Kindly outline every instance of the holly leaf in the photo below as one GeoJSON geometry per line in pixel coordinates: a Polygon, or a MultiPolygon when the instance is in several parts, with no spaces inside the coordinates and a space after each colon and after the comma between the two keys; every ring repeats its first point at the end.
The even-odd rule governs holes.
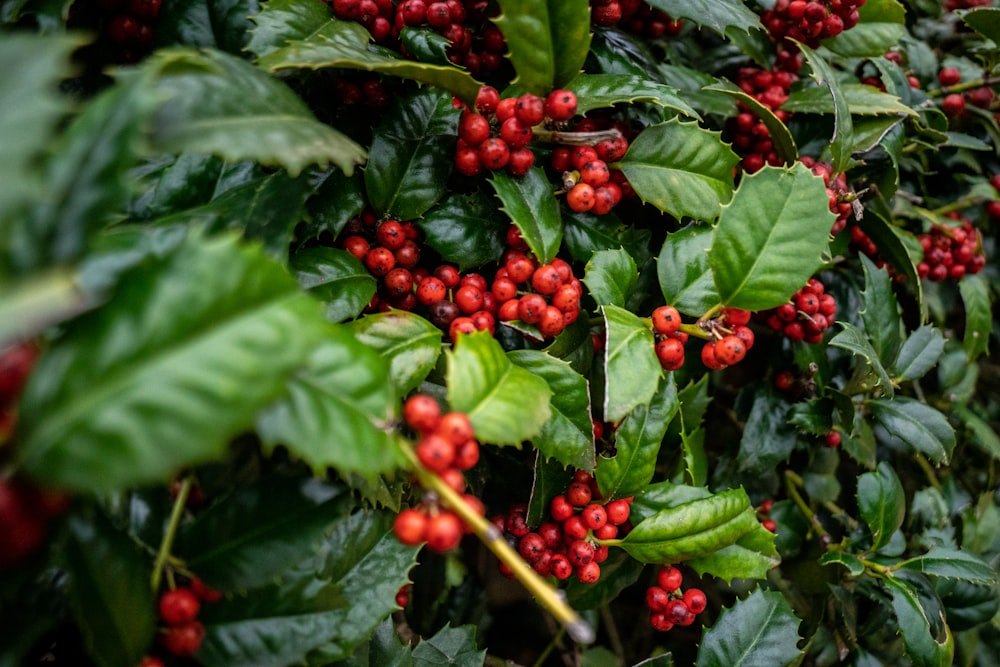
{"type": "Polygon", "coordinates": [[[367,200],[360,171],[346,177],[341,171],[329,171],[318,186],[314,195],[307,200],[307,218],[317,237],[324,227],[337,238],[351,219],[361,214],[367,204],[367,200]]]}
{"type": "Polygon", "coordinates": [[[596,609],[616,599],[628,587],[637,582],[644,568],[644,564],[632,558],[624,552],[615,551],[601,565],[601,577],[596,583],[584,584],[574,577],[567,584],[565,590],[568,603],[575,609],[596,609]]]}
{"type": "Polygon", "coordinates": [[[249,19],[259,11],[259,0],[232,0],[226,3],[217,3],[206,0],[177,0],[169,3],[164,3],[156,19],[156,39],[158,44],[186,46],[200,48],[218,48],[238,56],[243,50],[248,30],[252,26],[249,19]]]}
{"type": "Polygon", "coordinates": [[[894,386],[876,351],[865,335],[858,329],[849,323],[845,322],[837,322],[842,327],[842,331],[829,340],[829,345],[847,350],[858,356],[862,357],[878,378],[878,386],[882,387],[883,393],[889,398],[894,397],[894,386]]]}
{"type": "Polygon", "coordinates": [[[842,173],[850,166],[851,156],[851,151],[854,145],[854,128],[848,101],[840,89],[839,79],[829,64],[817,53],[803,44],[798,44],[812,71],[811,77],[823,87],[827,88],[833,101],[834,115],[833,135],[828,143],[832,157],[832,165],[835,173],[842,173]]]}
{"type": "Polygon", "coordinates": [[[902,524],[905,517],[906,503],[903,487],[894,470],[887,463],[881,462],[876,471],[863,474],[858,478],[857,496],[859,510],[872,535],[872,550],[877,551],[887,544],[902,524]]]}
{"type": "Polygon", "coordinates": [[[832,550],[825,553],[821,556],[817,562],[822,565],[833,564],[837,564],[843,566],[851,576],[858,577],[865,571],[865,565],[863,561],[853,554],[842,551],[832,550]]]}
{"type": "Polygon", "coordinates": [[[339,328],[314,352],[307,366],[295,374],[288,383],[286,396],[261,414],[257,422],[258,431],[266,445],[283,444],[293,456],[300,458],[319,473],[331,466],[344,475],[358,473],[366,477],[391,472],[405,462],[387,430],[395,400],[393,387],[385,382],[389,366],[378,352],[358,341],[347,329],[339,328]]]}
{"type": "Polygon", "coordinates": [[[554,258],[559,249],[563,235],[563,229],[558,202],[553,193],[552,186],[541,167],[534,167],[522,177],[516,179],[503,171],[494,172],[493,177],[490,182],[502,204],[501,208],[517,227],[531,251],[541,263],[548,263],[554,258]]]}
{"type": "Polygon", "coordinates": [[[823,181],[798,161],[793,168],[766,167],[753,174],[744,176],[730,203],[723,207],[709,254],[709,262],[720,297],[726,306],[754,311],[763,310],[781,305],[816,272],[822,263],[821,256],[827,249],[829,233],[835,219],[827,206],[829,199],[823,181]]]}
{"type": "Polygon", "coordinates": [[[755,14],[740,0],[649,0],[651,6],[661,10],[674,19],[687,19],[696,24],[710,29],[724,37],[732,30],[743,32],[761,28],[759,17],[755,14]]]}
{"type": "Polygon", "coordinates": [[[506,246],[506,231],[509,224],[498,213],[493,199],[479,189],[470,194],[451,193],[431,208],[417,224],[425,234],[424,243],[432,248],[442,256],[457,262],[459,270],[482,265],[494,261],[501,256],[506,246]]]}
{"type": "Polygon", "coordinates": [[[719,81],[703,88],[704,91],[721,93],[737,100],[755,114],[763,123],[768,130],[769,136],[778,155],[787,166],[795,162],[798,156],[798,150],[794,138],[785,123],[777,116],[773,110],[729,81],[719,81]]]}
{"type": "Polygon", "coordinates": [[[738,470],[758,474],[774,468],[780,462],[788,459],[796,443],[795,430],[789,426],[787,400],[769,383],[764,383],[754,390],[751,410],[746,420],[737,457],[738,470]]]}
{"type": "Polygon", "coordinates": [[[845,30],[834,38],[824,40],[823,45],[838,55],[848,57],[877,57],[881,56],[898,44],[900,39],[906,34],[906,10],[898,0],[870,0],[858,8],[860,19],[858,24],[849,30],[845,30]]]}
{"type": "Polygon", "coordinates": [[[714,626],[705,631],[698,653],[697,660],[698,667],[748,667],[756,665],[788,665],[799,659],[801,652],[797,647],[799,620],[782,594],[778,592],[758,589],[745,599],[737,601],[731,609],[723,610],[714,626]]]}
{"type": "Polygon", "coordinates": [[[886,270],[877,268],[865,254],[859,254],[865,278],[865,288],[862,293],[865,308],[861,312],[865,333],[883,366],[887,366],[898,356],[902,343],[903,325],[896,296],[892,289],[892,282],[886,270]]]}
{"type": "Polygon", "coordinates": [[[668,234],[657,261],[657,271],[660,287],[667,304],[673,305],[681,312],[690,316],[699,317],[721,301],[715,286],[714,277],[710,268],[708,251],[712,244],[713,228],[708,225],[690,224],[676,232],[668,234]]]}
{"type": "Polygon", "coordinates": [[[959,283],[959,289],[962,297],[966,315],[965,326],[965,336],[963,340],[963,347],[970,362],[987,353],[992,329],[992,322],[989,284],[981,274],[964,277],[959,283]]]}
{"type": "Polygon", "coordinates": [[[712,553],[689,560],[686,564],[700,575],[710,575],[730,582],[734,579],[766,579],[768,572],[778,566],[781,561],[775,545],[775,534],[758,524],[734,543],[712,553]]]}
{"type": "Polygon", "coordinates": [[[517,75],[513,81],[526,91],[545,96],[553,89],[562,87],[576,77],[584,64],[591,41],[589,3],[585,0],[499,0],[500,15],[492,20],[503,34],[508,51],[507,55],[517,75]]]}
{"type": "Polygon", "coordinates": [[[354,322],[352,328],[358,340],[377,351],[389,364],[389,380],[400,396],[405,395],[418,386],[437,364],[441,351],[441,331],[428,321],[413,313],[394,310],[386,313],[370,314],[354,322]]]}
{"type": "MultiPolygon", "coordinates": [[[[922,280],[918,277],[916,268],[917,262],[908,250],[907,241],[916,241],[905,232],[880,215],[871,211],[870,207],[865,209],[865,214],[861,224],[863,231],[876,243],[880,254],[899,271],[907,276],[907,282],[911,287],[915,295],[923,317],[926,317],[926,304],[923,297],[922,280]]],[[[919,253],[919,243],[915,247],[919,253]]]]}
{"type": "MultiPolygon", "coordinates": [[[[259,57],[267,55],[285,46],[292,40],[302,40],[315,33],[331,21],[330,8],[320,0],[268,0],[260,4],[260,11],[250,18],[254,25],[250,32],[250,38],[245,49],[259,57]]],[[[358,42],[367,43],[363,36],[358,42]]]]}
{"type": "Polygon", "coordinates": [[[940,602],[926,582],[907,581],[899,577],[885,577],[880,580],[883,586],[888,589],[892,599],[891,604],[908,656],[917,667],[946,667],[952,664],[954,649],[952,634],[944,620],[944,614],[940,602]]]}
{"type": "Polygon", "coordinates": [[[326,247],[313,247],[300,250],[291,257],[290,267],[302,288],[309,291],[325,304],[326,319],[334,323],[357,317],[370,302],[377,290],[377,281],[358,259],[344,250],[326,247]]]}
{"type": "Polygon", "coordinates": [[[924,454],[936,464],[947,464],[955,445],[955,433],[945,416],[937,410],[914,399],[906,397],[897,397],[893,399],[873,399],[869,405],[877,424],[884,430],[884,436],[890,443],[905,446],[913,450],[924,454]]]}
{"type": "Polygon", "coordinates": [[[479,650],[476,643],[476,627],[469,625],[454,628],[447,624],[434,635],[421,641],[413,650],[412,654],[414,667],[432,667],[448,665],[459,665],[474,667],[485,664],[486,650],[479,650]]]}
{"type": "Polygon", "coordinates": [[[984,37],[991,40],[995,43],[1000,43],[1000,11],[992,7],[979,7],[974,9],[956,10],[955,12],[962,20],[968,26],[984,37]]]}
{"type": "Polygon", "coordinates": [[[150,571],[147,559],[128,535],[117,529],[105,515],[91,506],[70,516],[67,522],[69,538],[64,545],[64,565],[68,579],[69,602],[90,657],[101,667],[133,667],[144,656],[156,632],[155,602],[149,585],[150,571]]]}
{"type": "Polygon", "coordinates": [[[740,159],[721,139],[721,134],[701,128],[696,121],[686,123],[674,118],[665,122],[645,128],[632,142],[627,152],[618,165],[640,198],[658,209],[679,219],[686,216],[701,220],[712,220],[718,215],[721,205],[729,199],[733,191],[733,169],[740,159]]]}
{"type": "Polygon", "coordinates": [[[447,356],[447,373],[448,401],[452,409],[466,414],[472,423],[479,440],[500,445],[520,445],[522,441],[531,439],[538,435],[550,417],[552,392],[546,380],[511,362],[495,339],[487,331],[461,335],[447,356]]]}
{"type": "Polygon", "coordinates": [[[638,280],[638,272],[634,259],[624,248],[616,250],[600,250],[595,252],[586,266],[583,281],[598,305],[613,305],[624,308],[635,290],[638,280]]]}
{"type": "Polygon", "coordinates": [[[899,568],[920,572],[927,575],[984,584],[993,584],[997,582],[998,575],[995,569],[981,558],[966,551],[942,546],[934,546],[925,554],[904,560],[898,564],[899,568]]]}
{"type": "Polygon", "coordinates": [[[640,77],[623,74],[579,74],[565,88],[576,93],[578,100],[577,115],[585,115],[591,110],[611,107],[623,103],[648,102],[677,111],[687,116],[700,120],[700,116],[686,101],[676,88],[640,77]]]}
{"type": "Polygon", "coordinates": [[[649,327],[638,317],[629,311],[612,305],[602,307],[606,334],[604,371],[605,383],[603,415],[605,421],[616,423],[626,416],[638,405],[649,403],[655,394],[662,374],[654,349],[654,336],[649,327]]]}
{"type": "Polygon", "coordinates": [[[672,375],[660,379],[660,385],[649,404],[639,404],[621,423],[614,433],[615,453],[613,457],[601,456],[597,459],[596,478],[603,497],[611,499],[633,496],[647,486],[654,476],[658,453],[668,425],[679,409],[680,405],[672,375]]]}
{"type": "Polygon", "coordinates": [[[317,303],[304,293],[280,265],[265,257],[258,246],[241,246],[231,237],[204,238],[193,234],[165,257],[149,257],[124,274],[109,304],[75,321],[39,361],[21,401],[19,457],[27,472],[43,483],[77,490],[100,492],[169,480],[179,468],[220,458],[232,437],[250,427],[259,410],[280,396],[290,375],[306,363],[318,343],[331,334],[317,303]]]}
{"type": "Polygon", "coordinates": [[[595,456],[593,426],[591,417],[589,387],[587,379],[572,369],[569,363],[542,352],[533,350],[515,350],[507,353],[508,360],[546,381],[552,393],[550,404],[551,415],[533,441],[534,447],[547,459],[555,459],[565,467],[588,470],[593,468],[595,456]]]}
{"type": "Polygon", "coordinates": [[[902,381],[919,379],[937,364],[944,350],[945,340],[940,330],[930,325],[923,325],[914,331],[903,344],[895,361],[894,366],[898,379],[902,381]]]}
{"type": "Polygon", "coordinates": [[[421,89],[392,107],[375,130],[364,175],[367,192],[372,205],[378,212],[391,215],[401,220],[411,220],[419,217],[436,203],[447,191],[447,180],[453,168],[453,156],[459,111],[452,106],[451,96],[444,91],[428,87],[421,89]]]}
{"type": "MultiPolygon", "coordinates": [[[[869,116],[891,115],[896,116],[917,116],[916,112],[901,101],[898,96],[884,92],[872,86],[858,83],[840,83],[840,90],[852,115],[869,116]]],[[[835,110],[835,101],[826,87],[819,85],[802,88],[791,92],[786,100],[781,106],[782,110],[793,113],[833,114],[835,110]]]]}

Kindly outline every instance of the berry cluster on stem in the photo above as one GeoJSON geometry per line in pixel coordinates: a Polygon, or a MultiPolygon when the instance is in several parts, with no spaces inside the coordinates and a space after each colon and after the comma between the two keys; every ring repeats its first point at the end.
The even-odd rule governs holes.
{"type": "Polygon", "coordinates": [[[683,573],[677,568],[668,564],[657,571],[656,584],[647,588],[645,599],[648,608],[650,625],[657,631],[666,632],[677,626],[690,626],[695,620],[696,616],[707,608],[707,598],[702,590],[694,587],[682,591],[683,573]]]}
{"type": "Polygon", "coordinates": [[[811,278],[808,283],[793,294],[789,302],[775,308],[757,314],[772,330],[782,332],[786,338],[794,342],[801,341],[813,344],[821,342],[826,331],[834,321],[836,310],[836,302],[833,296],[825,292],[825,287],[822,282],[815,278],[811,278]]]}
{"type": "Polygon", "coordinates": [[[654,309],[650,319],[656,342],[654,349],[661,366],[668,371],[678,370],[684,364],[685,358],[684,346],[692,332],[705,341],[700,354],[703,365],[712,370],[722,370],[741,361],[755,342],[755,335],[748,325],[752,315],[749,311],[733,308],[724,308],[718,317],[704,317],[693,325],[684,325],[680,314],[675,307],[668,305],[654,309]]]}
{"type": "MultiPolygon", "coordinates": [[[[769,128],[746,104],[739,102],[738,114],[727,121],[727,130],[730,135],[734,150],[742,156],[741,167],[746,173],[754,173],[766,165],[778,166],[783,163],[772,141],[769,128]]],[[[798,79],[797,71],[801,65],[801,56],[796,56],[789,67],[776,67],[772,70],[753,67],[739,68],[735,82],[744,92],[772,111],[778,119],[787,124],[792,114],[779,108],[787,100],[791,87],[798,79]]]]}
{"type": "Polygon", "coordinates": [[[801,42],[812,48],[817,48],[822,40],[835,37],[845,30],[852,28],[860,21],[858,8],[865,4],[865,0],[777,0],[773,7],[762,14],[761,21],[774,41],[788,47],[794,47],[794,42],[801,42]]]}
{"type": "MultiPolygon", "coordinates": [[[[188,586],[180,586],[168,589],[160,595],[157,606],[158,614],[163,624],[158,641],[169,654],[179,657],[190,657],[196,654],[200,648],[205,636],[205,627],[198,618],[203,603],[212,603],[221,599],[221,593],[207,586],[199,578],[192,578],[188,586]]],[[[158,658],[147,657],[146,660],[158,660],[158,658]]]]}

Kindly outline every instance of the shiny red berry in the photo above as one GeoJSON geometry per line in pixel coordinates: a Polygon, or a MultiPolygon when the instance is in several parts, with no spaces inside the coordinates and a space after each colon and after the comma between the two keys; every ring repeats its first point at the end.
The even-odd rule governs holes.
{"type": "Polygon", "coordinates": [[[200,610],[200,601],[196,594],[189,588],[179,588],[167,591],[161,595],[158,605],[159,613],[164,622],[172,626],[182,625],[196,619],[200,610]]]}

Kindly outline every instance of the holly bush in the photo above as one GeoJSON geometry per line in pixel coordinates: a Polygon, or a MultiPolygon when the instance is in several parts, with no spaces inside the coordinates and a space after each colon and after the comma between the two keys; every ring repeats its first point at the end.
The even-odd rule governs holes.
{"type": "Polygon", "coordinates": [[[911,0],[331,0],[5,0],[1,2],[0,325],[0,664],[275,666],[312,665],[994,665],[1000,648],[997,566],[1000,555],[1000,366],[995,355],[1000,172],[997,77],[1000,12],[991,2],[911,0]]]}

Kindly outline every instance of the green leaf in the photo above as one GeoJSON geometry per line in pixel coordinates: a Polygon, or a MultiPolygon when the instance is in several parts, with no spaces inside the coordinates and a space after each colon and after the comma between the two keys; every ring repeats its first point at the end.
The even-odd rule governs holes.
{"type": "Polygon", "coordinates": [[[344,490],[309,477],[267,476],[251,485],[241,486],[198,515],[196,520],[183,528],[178,538],[177,551],[189,568],[209,585],[225,592],[246,590],[267,584],[292,568],[316,550],[345,500],[344,490]]]}
{"type": "MultiPolygon", "coordinates": [[[[277,49],[274,42],[278,35],[270,33],[259,47],[268,50],[257,60],[260,67],[272,73],[288,70],[355,69],[382,73],[418,81],[438,93],[457,96],[468,104],[474,104],[480,85],[469,73],[450,65],[429,64],[401,58],[391,50],[368,46],[372,36],[360,23],[329,18],[323,25],[317,26],[306,34],[297,34],[300,25],[281,26],[281,30],[291,33],[277,49]]],[[[311,24],[312,15],[298,17],[304,27],[311,24]]],[[[279,15],[279,21],[286,18],[279,15]]]]}
{"type": "Polygon", "coordinates": [[[389,380],[401,397],[418,386],[437,364],[441,351],[441,330],[414,313],[395,311],[368,315],[352,323],[353,331],[361,342],[379,352],[389,364],[389,380]]]}
{"type": "Polygon", "coordinates": [[[887,577],[880,580],[892,596],[892,605],[908,656],[916,667],[947,667],[951,665],[954,651],[953,639],[949,628],[944,622],[940,601],[927,595],[921,595],[913,583],[897,578],[887,577]]]}
{"type": "Polygon", "coordinates": [[[921,572],[928,575],[985,584],[991,584],[996,583],[998,575],[995,569],[981,558],[963,550],[940,546],[935,546],[923,555],[907,559],[898,564],[899,568],[921,572]]]}
{"type": "Polygon", "coordinates": [[[739,601],[730,609],[724,610],[713,627],[705,631],[698,653],[697,660],[698,667],[772,667],[791,664],[800,658],[801,653],[797,647],[799,620],[781,593],[758,589],[745,599],[739,601]]]}
{"type": "Polygon", "coordinates": [[[982,451],[995,459],[1000,459],[1000,437],[989,423],[966,407],[956,405],[954,413],[971,433],[971,442],[979,447],[982,451]]]}
{"type": "Polygon", "coordinates": [[[1000,44],[1000,10],[992,7],[980,7],[975,9],[957,10],[955,13],[961,18],[964,23],[984,37],[991,40],[996,44],[1000,44]]]}
{"type": "Polygon", "coordinates": [[[305,39],[318,31],[330,22],[331,14],[329,6],[319,0],[268,0],[261,4],[259,13],[251,17],[254,26],[250,31],[250,38],[245,49],[258,57],[262,57],[287,45],[290,41],[305,39]]]}
{"type": "Polygon", "coordinates": [[[501,15],[493,20],[504,36],[508,51],[508,57],[517,75],[514,82],[526,91],[544,96],[554,89],[562,87],[576,77],[585,61],[591,41],[589,3],[585,0],[546,0],[540,3],[536,0],[499,0],[501,15]]]}
{"type": "Polygon", "coordinates": [[[634,259],[624,248],[616,250],[602,250],[595,252],[586,266],[583,281],[598,305],[613,305],[624,308],[635,290],[638,280],[638,272],[634,259]]]}
{"type": "Polygon", "coordinates": [[[452,409],[465,413],[471,421],[479,440],[500,445],[520,445],[522,441],[531,439],[538,435],[551,415],[550,403],[552,392],[546,380],[512,363],[507,357],[497,341],[487,331],[461,335],[448,355],[447,375],[448,401],[452,409]]]}
{"type": "Polygon", "coordinates": [[[331,466],[343,475],[358,473],[366,477],[390,472],[403,465],[404,460],[386,428],[392,415],[395,397],[392,385],[386,383],[388,364],[377,351],[361,343],[346,329],[338,329],[313,354],[307,367],[298,372],[288,383],[288,395],[260,415],[257,424],[262,440],[269,445],[284,444],[292,455],[303,460],[319,473],[331,466]]]}
{"type": "Polygon", "coordinates": [[[288,86],[241,59],[216,51],[160,50],[144,64],[145,75],[155,78],[154,90],[164,99],[155,116],[152,137],[155,147],[164,152],[200,152],[218,155],[230,161],[254,160],[266,165],[282,166],[295,177],[309,164],[333,164],[349,175],[365,158],[365,151],[352,140],[316,119],[306,104],[288,86]]]}
{"type": "Polygon", "coordinates": [[[301,249],[292,256],[290,266],[302,288],[309,291],[325,305],[325,315],[327,320],[334,323],[357,317],[370,302],[377,290],[378,282],[356,257],[343,250],[326,247],[315,247],[301,249]]]}
{"type": "Polygon", "coordinates": [[[156,632],[155,603],[150,587],[150,569],[147,560],[130,537],[113,526],[107,517],[91,506],[74,514],[67,520],[69,537],[64,546],[64,563],[69,583],[69,601],[89,655],[101,667],[133,667],[145,654],[156,632]]]}
{"type": "Polygon", "coordinates": [[[442,256],[457,262],[459,270],[482,265],[495,261],[501,256],[506,246],[506,231],[509,223],[497,212],[495,201],[480,189],[470,194],[451,193],[429,210],[417,224],[425,235],[423,243],[431,247],[442,256]]]}
{"type": "Polygon", "coordinates": [[[614,541],[615,546],[619,546],[635,559],[648,563],[674,563],[706,556],[735,543],[742,537],[759,525],[743,488],[727,490],[703,499],[696,499],[662,510],[638,522],[624,539],[614,541]]]}
{"type": "Polygon", "coordinates": [[[542,169],[535,166],[522,177],[515,178],[503,171],[495,172],[490,182],[502,204],[501,208],[518,228],[533,254],[542,263],[548,263],[554,258],[559,249],[562,240],[563,230],[558,201],[553,193],[553,187],[542,169]]]}
{"type": "Polygon", "coordinates": [[[833,563],[838,564],[846,568],[851,576],[858,577],[865,571],[865,566],[861,559],[851,553],[835,550],[833,551],[828,551],[821,556],[818,561],[820,565],[825,565],[833,563]]]}
{"type": "Polygon", "coordinates": [[[573,370],[569,363],[558,359],[543,352],[532,350],[517,350],[507,353],[509,361],[546,381],[552,393],[550,404],[551,414],[539,433],[533,440],[533,445],[547,459],[554,459],[569,468],[592,470],[595,458],[593,425],[591,416],[589,386],[586,378],[573,370]]]}
{"type": "Polygon", "coordinates": [[[901,444],[927,456],[936,464],[948,463],[955,445],[955,433],[945,416],[937,410],[916,400],[905,397],[897,397],[891,400],[879,399],[872,400],[869,405],[877,424],[882,427],[889,442],[893,444],[901,444]]]}
{"type": "Polygon", "coordinates": [[[21,403],[19,456],[26,470],[43,483],[79,490],[104,491],[168,480],[179,468],[215,459],[224,452],[230,438],[251,426],[258,411],[280,395],[290,374],[305,363],[315,347],[330,331],[315,301],[303,293],[280,265],[264,257],[260,247],[241,247],[233,238],[192,236],[167,257],[147,259],[125,274],[109,304],[75,321],[39,361],[21,403]]]}
{"type": "Polygon", "coordinates": [[[705,449],[705,430],[699,427],[689,432],[684,430],[681,435],[685,468],[685,480],[692,485],[703,485],[707,483],[709,468],[707,453],[705,449]]]}
{"type": "MultiPolygon", "coordinates": [[[[916,116],[915,112],[895,95],[884,92],[872,86],[856,83],[841,83],[839,89],[852,115],[879,115],[916,116]]],[[[835,100],[831,97],[829,89],[820,85],[793,90],[787,99],[781,106],[782,110],[793,113],[835,114],[835,100]]]]}
{"type": "Polygon", "coordinates": [[[729,204],[723,207],[709,254],[709,261],[722,302],[727,306],[755,311],[772,308],[787,302],[796,289],[805,284],[821,265],[821,254],[826,251],[828,239],[835,217],[828,209],[829,198],[822,180],[800,162],[787,169],[767,166],[752,175],[745,175],[729,204]]]}
{"type": "Polygon", "coordinates": [[[775,544],[776,535],[757,523],[753,529],[742,536],[735,543],[718,550],[713,553],[689,560],[686,564],[700,575],[710,575],[730,582],[734,579],[766,579],[769,572],[781,563],[775,544]]]}
{"type": "Polygon", "coordinates": [[[475,667],[485,664],[486,650],[478,650],[476,642],[476,627],[469,625],[454,628],[447,624],[434,635],[421,641],[413,650],[413,660],[414,667],[432,667],[448,665],[461,665],[465,667],[475,667]]]}
{"type": "Polygon", "coordinates": [[[833,101],[834,115],[833,135],[830,140],[829,147],[832,157],[832,165],[835,173],[842,173],[850,166],[852,149],[854,144],[854,132],[852,119],[848,101],[840,89],[839,80],[830,65],[816,52],[804,45],[798,44],[812,71],[811,77],[819,84],[827,88],[833,101]]]}
{"type": "Polygon", "coordinates": [[[872,550],[877,551],[887,544],[893,535],[900,527],[905,517],[906,501],[903,487],[897,475],[889,464],[882,462],[874,472],[865,473],[858,478],[857,496],[859,510],[872,535],[872,550]]]}
{"type": "Polygon", "coordinates": [[[662,373],[654,349],[654,337],[650,328],[638,317],[629,311],[612,305],[602,307],[606,334],[604,374],[605,382],[603,417],[605,421],[617,423],[639,405],[648,403],[655,395],[662,373]]]}
{"type": "Polygon", "coordinates": [[[865,254],[859,254],[865,278],[865,288],[863,292],[864,308],[860,313],[863,317],[865,333],[883,366],[888,367],[899,353],[902,342],[903,324],[895,294],[892,289],[892,282],[886,270],[877,268],[865,254]]]}
{"type": "MultiPolygon", "coordinates": [[[[79,44],[79,38],[64,35],[39,36],[26,33],[6,33],[0,45],[0,88],[5,92],[0,108],[0,142],[4,147],[4,159],[0,165],[0,230],[16,219],[13,214],[20,208],[39,199],[48,186],[36,166],[38,159],[49,146],[59,120],[69,109],[68,99],[61,98],[57,93],[59,81],[70,75],[70,54],[79,44]]],[[[5,231],[0,238],[0,250],[10,252],[5,231]]]]}
{"type": "Polygon", "coordinates": [[[876,243],[880,254],[899,271],[907,276],[907,283],[913,289],[923,317],[926,315],[926,304],[923,297],[922,280],[918,277],[916,267],[917,263],[907,249],[907,241],[916,241],[911,236],[880,215],[872,212],[868,206],[861,224],[863,231],[876,243]]]}
{"type": "Polygon", "coordinates": [[[453,155],[459,112],[452,106],[450,94],[433,88],[423,88],[391,108],[377,128],[369,152],[369,160],[364,171],[365,183],[371,204],[378,212],[391,215],[401,220],[411,220],[419,217],[436,203],[447,191],[447,178],[453,168],[453,155]]]}
{"type": "Polygon", "coordinates": [[[339,236],[344,228],[351,219],[361,214],[367,204],[367,198],[364,192],[363,178],[360,172],[356,172],[350,176],[345,176],[341,171],[330,171],[318,186],[315,195],[307,201],[308,218],[317,234],[325,227],[334,237],[339,236]]]}
{"type": "Polygon", "coordinates": [[[845,30],[833,39],[824,40],[823,45],[838,55],[848,57],[879,57],[899,44],[900,39],[906,34],[906,10],[898,0],[868,0],[864,5],[858,8],[860,19],[859,23],[849,30],[845,30]]]}
{"type": "Polygon", "coordinates": [[[452,42],[449,39],[429,26],[416,28],[406,26],[400,32],[399,39],[407,54],[413,59],[425,63],[452,66],[447,54],[452,42]]]}
{"type": "Polygon", "coordinates": [[[877,386],[881,386],[883,392],[889,398],[894,397],[894,386],[877,353],[865,335],[854,326],[846,322],[837,322],[844,329],[828,341],[829,345],[847,350],[865,359],[869,367],[877,376],[877,386]]]}
{"type": "Polygon", "coordinates": [[[239,56],[244,48],[248,30],[251,26],[250,18],[259,11],[259,0],[232,0],[222,3],[205,0],[176,0],[169,3],[164,3],[156,20],[156,41],[160,44],[181,45],[200,48],[217,48],[239,56]]]}
{"type": "Polygon", "coordinates": [[[674,118],[663,123],[647,127],[632,142],[627,153],[619,163],[619,167],[642,200],[679,219],[686,216],[702,220],[712,220],[718,215],[721,205],[730,199],[733,189],[733,169],[740,159],[721,139],[721,134],[704,129],[695,122],[683,122],[674,118]]]}
{"type": "Polygon", "coordinates": [[[596,478],[603,497],[609,499],[633,496],[645,488],[654,476],[658,453],[668,425],[680,407],[675,383],[672,374],[660,379],[660,386],[648,404],[639,404],[621,423],[614,433],[615,453],[613,457],[601,456],[597,459],[596,478]]]}
{"type": "Polygon", "coordinates": [[[577,115],[585,115],[591,110],[611,107],[623,103],[648,102],[674,110],[693,118],[700,119],[699,115],[686,101],[676,88],[636,76],[621,74],[579,74],[565,88],[576,93],[578,100],[577,115]]]}
{"type": "Polygon", "coordinates": [[[796,443],[796,432],[788,425],[788,407],[786,399],[774,388],[772,383],[768,382],[757,387],[753,394],[752,406],[744,427],[737,459],[738,470],[758,474],[773,469],[780,462],[788,459],[796,443]]]}
{"type": "Polygon", "coordinates": [[[663,11],[675,20],[684,18],[700,26],[708,27],[724,38],[730,30],[744,32],[761,28],[759,17],[755,14],[740,0],[650,0],[648,4],[663,11]]]}
{"type": "Polygon", "coordinates": [[[945,348],[945,340],[940,330],[930,325],[923,325],[913,332],[903,344],[895,361],[894,367],[899,380],[904,381],[919,379],[937,364],[945,348]]]}
{"type": "Polygon", "coordinates": [[[597,583],[586,584],[573,577],[568,583],[565,589],[568,603],[575,609],[596,609],[615,600],[628,587],[637,582],[644,568],[644,564],[632,558],[622,551],[614,551],[601,565],[601,576],[597,583]]]}
{"type": "Polygon", "coordinates": [[[988,281],[980,274],[965,277],[959,283],[959,289],[962,297],[966,315],[965,326],[965,336],[963,340],[963,347],[970,362],[987,353],[992,329],[992,324],[990,292],[988,281]]]}
{"type": "Polygon", "coordinates": [[[699,317],[721,301],[710,269],[708,251],[712,244],[713,228],[708,225],[691,224],[667,236],[657,262],[657,273],[661,289],[667,304],[672,305],[684,314],[699,317]]]}
{"type": "Polygon", "coordinates": [[[724,94],[737,100],[744,106],[751,110],[763,123],[768,128],[769,136],[778,155],[787,166],[795,162],[798,156],[798,149],[791,133],[783,121],[777,116],[773,110],[731,82],[725,81],[720,81],[704,88],[705,91],[724,94]]]}

